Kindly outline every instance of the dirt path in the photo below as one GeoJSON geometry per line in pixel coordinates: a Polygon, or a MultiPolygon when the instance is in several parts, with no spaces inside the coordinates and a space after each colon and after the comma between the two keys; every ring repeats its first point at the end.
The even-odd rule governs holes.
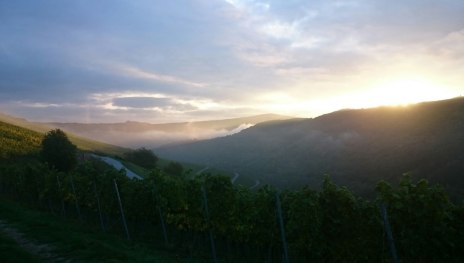
{"type": "Polygon", "coordinates": [[[48,244],[40,243],[27,238],[26,236],[13,227],[8,224],[4,221],[0,219],[0,231],[4,233],[9,237],[17,242],[19,245],[21,247],[28,252],[41,258],[45,262],[55,263],[56,262],[72,262],[71,260],[63,258],[54,253],[55,249],[52,245],[48,244]]]}

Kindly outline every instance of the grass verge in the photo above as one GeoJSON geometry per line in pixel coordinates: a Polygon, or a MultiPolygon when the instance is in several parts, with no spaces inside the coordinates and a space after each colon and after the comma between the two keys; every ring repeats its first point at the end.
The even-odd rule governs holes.
{"type": "MultiPolygon", "coordinates": [[[[106,234],[84,227],[77,222],[67,221],[60,217],[34,210],[25,207],[4,199],[0,199],[0,218],[21,232],[28,238],[33,239],[40,243],[51,245],[56,248],[56,254],[64,258],[70,259],[74,261],[89,262],[191,262],[193,261],[181,258],[176,255],[166,251],[155,250],[147,245],[134,242],[129,242],[114,235],[106,234]]],[[[5,256],[13,259],[23,257],[24,260],[9,262],[37,262],[34,257],[30,258],[27,252],[23,250],[11,240],[4,236],[0,236],[1,250],[6,253],[5,256]]],[[[2,253],[2,263],[4,257],[2,253]]]]}
{"type": "Polygon", "coordinates": [[[42,262],[37,256],[33,255],[18,245],[14,240],[9,237],[4,233],[0,231],[0,256],[1,262],[6,263],[17,263],[28,262],[35,263],[42,262]]]}

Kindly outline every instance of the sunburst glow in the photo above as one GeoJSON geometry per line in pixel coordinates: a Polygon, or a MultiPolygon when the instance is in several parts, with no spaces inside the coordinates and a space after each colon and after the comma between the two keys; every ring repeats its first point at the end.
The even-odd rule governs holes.
{"type": "MultiPolygon", "coordinates": [[[[380,82],[370,85],[363,89],[359,89],[343,95],[307,101],[304,103],[308,109],[312,109],[327,112],[343,109],[352,108],[367,108],[381,106],[404,106],[425,101],[432,101],[451,98],[459,96],[454,88],[437,82],[419,78],[405,78],[380,82]]],[[[289,104],[293,107],[300,104],[289,104]]]]}
{"type": "Polygon", "coordinates": [[[408,79],[401,79],[383,82],[364,90],[343,98],[344,101],[349,101],[350,106],[345,103],[340,103],[350,108],[363,108],[379,106],[403,106],[419,102],[445,99],[453,97],[458,95],[453,93],[449,87],[428,80],[416,78],[412,78],[408,79]]]}
{"type": "Polygon", "coordinates": [[[454,96],[445,86],[421,79],[403,79],[384,83],[370,91],[365,98],[365,103],[369,104],[373,106],[380,105],[405,105],[425,101],[445,99],[454,96]]]}

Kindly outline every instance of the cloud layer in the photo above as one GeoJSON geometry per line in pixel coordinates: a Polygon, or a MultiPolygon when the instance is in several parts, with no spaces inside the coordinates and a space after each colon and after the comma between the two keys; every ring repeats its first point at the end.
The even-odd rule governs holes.
{"type": "Polygon", "coordinates": [[[131,120],[161,122],[233,117],[269,112],[303,116],[313,116],[339,108],[354,106],[344,99],[349,94],[361,93],[376,85],[396,79],[413,78],[425,78],[446,90],[447,94],[460,95],[464,82],[464,2],[460,0],[410,0],[398,2],[383,0],[367,0],[263,1],[259,0],[127,1],[120,0],[86,1],[17,1],[0,2],[0,110],[28,118],[47,121],[109,122],[131,120]]]}

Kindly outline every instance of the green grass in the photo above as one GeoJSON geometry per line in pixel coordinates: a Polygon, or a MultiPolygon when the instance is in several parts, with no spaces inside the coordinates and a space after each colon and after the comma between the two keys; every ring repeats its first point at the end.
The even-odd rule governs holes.
{"type": "Polygon", "coordinates": [[[35,154],[39,152],[41,142],[43,135],[39,133],[14,125],[0,121],[0,158],[6,158],[14,156],[23,155],[28,155],[35,154]]]}
{"type": "MultiPolygon", "coordinates": [[[[199,171],[203,170],[206,166],[204,165],[196,164],[185,162],[178,162],[184,167],[184,171],[186,171],[191,170],[191,174],[192,176],[196,175],[199,171]]],[[[211,167],[210,167],[203,173],[220,174],[234,177],[228,172],[211,167]]],[[[168,166],[170,162],[174,162],[171,160],[165,159],[160,157],[157,163],[157,167],[158,167],[162,170],[167,166],[168,166]]]]}
{"type": "Polygon", "coordinates": [[[16,263],[29,262],[33,263],[38,262],[43,262],[36,256],[31,254],[18,245],[15,240],[12,239],[2,232],[0,230],[0,256],[1,262],[6,263],[16,263]]]}
{"type": "Polygon", "coordinates": [[[123,156],[124,153],[130,151],[130,149],[125,148],[101,142],[96,141],[89,139],[77,136],[71,133],[66,132],[70,141],[74,144],[81,150],[100,153],[110,156],[123,156]]]}
{"type": "MultiPolygon", "coordinates": [[[[142,167],[123,159],[118,159],[124,166],[133,172],[142,177],[146,177],[150,174],[150,170],[142,167]]],[[[184,168],[184,172],[190,170],[190,176],[193,177],[197,175],[197,173],[205,168],[205,166],[194,164],[189,163],[179,162],[184,168]]],[[[157,164],[157,169],[158,167],[161,171],[173,161],[167,159],[159,158],[157,164]]],[[[232,178],[234,176],[227,172],[210,167],[204,173],[219,174],[230,176],[232,178]]]]}
{"type": "Polygon", "coordinates": [[[150,174],[150,170],[147,169],[139,166],[123,159],[121,160],[119,160],[126,168],[138,175],[145,178],[146,177],[150,174]]]}
{"type": "MultiPolygon", "coordinates": [[[[0,219],[4,220],[24,234],[28,238],[54,246],[57,254],[61,257],[83,262],[193,262],[181,258],[167,251],[162,251],[141,243],[129,242],[117,236],[106,234],[100,232],[81,225],[77,222],[67,221],[59,217],[27,208],[6,200],[0,198],[0,219]]],[[[4,242],[2,237],[2,249],[13,248],[7,251],[6,256],[11,257],[16,254],[26,259],[29,255],[9,241],[4,242]]],[[[33,261],[23,260],[17,262],[35,262],[33,261]]]]}

